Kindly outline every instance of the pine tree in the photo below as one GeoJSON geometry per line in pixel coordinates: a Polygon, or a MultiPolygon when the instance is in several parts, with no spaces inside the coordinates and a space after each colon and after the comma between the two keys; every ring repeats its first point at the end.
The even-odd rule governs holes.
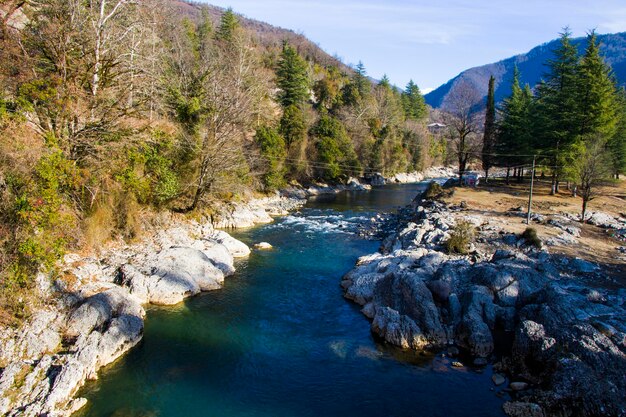
{"type": "Polygon", "coordinates": [[[221,15],[220,24],[217,32],[216,33],[216,39],[224,41],[228,41],[232,40],[234,34],[239,25],[239,22],[231,7],[229,8],[221,15]]]}
{"type": "Polygon", "coordinates": [[[357,90],[361,98],[365,98],[369,94],[371,90],[371,84],[367,77],[367,73],[364,65],[360,60],[355,69],[355,72],[353,76],[352,81],[356,87],[357,90]]]}
{"type": "Polygon", "coordinates": [[[390,80],[386,74],[384,74],[378,84],[379,86],[387,88],[391,88],[390,80]]]}
{"type": "Polygon", "coordinates": [[[275,190],[285,185],[285,177],[286,171],[285,166],[286,148],[284,139],[278,133],[275,129],[265,126],[257,128],[255,139],[260,149],[261,156],[265,159],[266,170],[263,176],[263,181],[264,185],[267,190],[275,190]]]}
{"type": "Polygon", "coordinates": [[[281,91],[279,95],[279,100],[282,106],[286,108],[291,105],[301,106],[309,96],[309,85],[310,83],[308,75],[306,62],[302,59],[294,48],[286,43],[284,43],[278,67],[276,71],[277,77],[277,84],[281,91]]]}
{"type": "Polygon", "coordinates": [[[283,115],[280,121],[280,132],[284,137],[287,147],[290,148],[294,145],[300,143],[306,135],[306,126],[303,113],[299,106],[292,104],[285,108],[283,115]]]}
{"type": "Polygon", "coordinates": [[[612,175],[617,179],[619,179],[619,175],[626,173],[626,91],[622,89],[618,94],[618,116],[619,116],[615,134],[609,140],[607,146],[610,156],[610,162],[612,175]]]}
{"type": "Polygon", "coordinates": [[[427,108],[423,97],[417,85],[411,79],[402,94],[402,102],[406,118],[412,120],[422,120],[427,114],[427,108]]]}
{"type": "Polygon", "coordinates": [[[596,33],[592,31],[588,37],[586,50],[580,62],[577,79],[577,95],[578,110],[580,114],[579,127],[579,133],[580,137],[597,134],[607,138],[613,137],[616,131],[618,119],[618,108],[619,104],[617,96],[615,83],[610,68],[604,61],[600,54],[596,33]]]}
{"type": "Polygon", "coordinates": [[[553,170],[551,194],[558,192],[558,186],[566,151],[575,141],[580,132],[577,79],[579,60],[577,49],[571,42],[571,32],[566,27],[561,35],[559,45],[554,51],[554,58],[547,62],[548,70],[545,81],[538,86],[536,130],[536,134],[553,170]]]}
{"type": "Polygon", "coordinates": [[[498,165],[507,167],[507,182],[510,168],[520,166],[527,162],[528,156],[533,150],[532,145],[531,116],[532,93],[527,85],[525,89],[520,88],[519,79],[520,76],[519,71],[515,66],[513,80],[511,90],[511,95],[504,100],[500,110],[500,120],[497,127],[497,138],[492,149],[497,153],[501,155],[496,159],[498,165]]]}
{"type": "Polygon", "coordinates": [[[494,89],[495,77],[490,76],[488,87],[487,103],[486,108],[482,154],[482,163],[485,174],[485,182],[488,182],[488,173],[493,163],[494,142],[496,138],[495,125],[495,114],[496,110],[495,105],[494,89]]]}

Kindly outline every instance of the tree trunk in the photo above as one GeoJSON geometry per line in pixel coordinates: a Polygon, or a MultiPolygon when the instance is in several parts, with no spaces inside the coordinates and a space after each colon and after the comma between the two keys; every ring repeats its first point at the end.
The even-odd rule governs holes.
{"type": "Polygon", "coordinates": [[[507,167],[506,178],[506,184],[508,185],[510,184],[509,179],[510,181],[510,167],[507,167]]]}
{"type": "Polygon", "coordinates": [[[550,195],[555,195],[557,192],[557,187],[556,174],[554,171],[552,174],[552,178],[550,195]]]}
{"type": "Polygon", "coordinates": [[[583,198],[582,207],[582,214],[581,221],[584,223],[586,223],[585,217],[586,213],[587,205],[588,202],[586,198],[583,198]]]}
{"type": "Polygon", "coordinates": [[[485,183],[488,183],[488,174],[489,168],[485,169],[485,183]]]}

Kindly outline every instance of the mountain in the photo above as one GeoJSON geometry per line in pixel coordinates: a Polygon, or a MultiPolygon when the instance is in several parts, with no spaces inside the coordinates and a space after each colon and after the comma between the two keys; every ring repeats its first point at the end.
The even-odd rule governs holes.
{"type": "MultiPolygon", "coordinates": [[[[522,85],[528,84],[532,87],[536,86],[541,80],[546,71],[545,62],[553,57],[552,51],[557,47],[558,40],[554,40],[534,48],[527,53],[514,56],[498,62],[468,69],[438,88],[425,95],[426,102],[433,108],[446,108],[446,98],[461,84],[468,83],[478,90],[484,101],[487,95],[488,81],[492,74],[495,78],[495,100],[499,102],[510,94],[511,90],[510,86],[515,64],[520,71],[522,85]]],[[[616,79],[621,86],[626,86],[626,32],[621,33],[598,35],[598,39],[601,45],[601,51],[606,61],[613,69],[616,79]]],[[[586,46],[586,37],[572,39],[582,55],[586,46]]]]}

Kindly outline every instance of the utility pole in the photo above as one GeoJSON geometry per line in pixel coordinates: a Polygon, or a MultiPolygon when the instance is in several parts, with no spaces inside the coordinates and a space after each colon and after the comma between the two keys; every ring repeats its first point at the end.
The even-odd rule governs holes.
{"type": "Polygon", "coordinates": [[[532,199],[534,182],[535,171],[536,155],[533,155],[533,160],[531,176],[530,190],[529,197],[528,205],[527,218],[527,222],[528,226],[530,224],[532,199]]]}

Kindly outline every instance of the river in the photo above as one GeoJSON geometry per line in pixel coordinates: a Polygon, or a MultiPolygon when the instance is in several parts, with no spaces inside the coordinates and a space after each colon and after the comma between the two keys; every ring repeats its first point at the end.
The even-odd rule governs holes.
{"type": "Polygon", "coordinates": [[[380,242],[359,237],[354,231],[360,223],[380,212],[389,212],[411,200],[425,184],[382,186],[370,192],[353,192],[309,202],[301,211],[278,219],[275,223],[237,232],[232,235],[250,245],[262,241],[271,242],[274,250],[253,252],[250,257],[237,263],[238,272],[227,279],[223,289],[203,294],[173,307],[152,307],[148,309],[144,338],[139,345],[120,360],[102,370],[98,381],[88,383],[80,394],[90,401],[78,415],[82,417],[106,417],[281,416],[502,416],[502,401],[492,390],[490,367],[482,371],[452,368],[449,358],[403,352],[377,341],[370,332],[368,320],[359,311],[358,306],[343,298],[339,283],[343,274],[352,268],[358,257],[376,251],[380,242]]]}

